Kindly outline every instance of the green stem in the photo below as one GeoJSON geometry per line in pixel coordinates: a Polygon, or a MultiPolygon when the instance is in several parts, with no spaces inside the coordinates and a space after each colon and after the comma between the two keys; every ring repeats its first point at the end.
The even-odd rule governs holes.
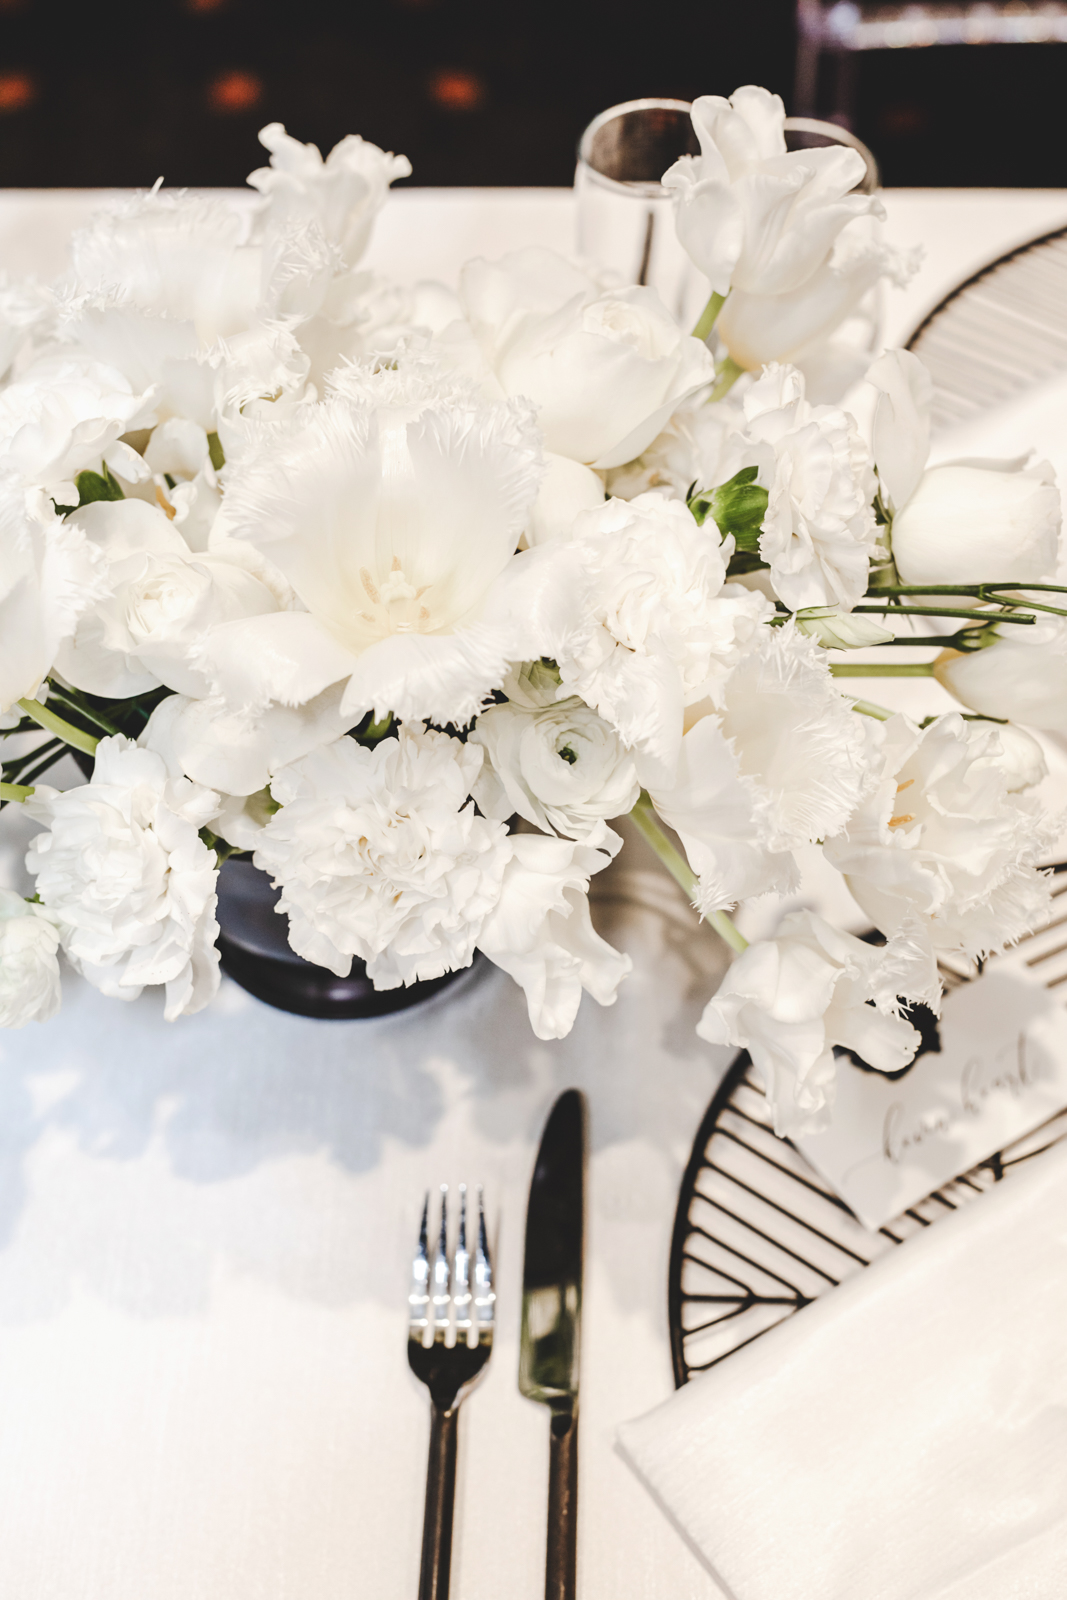
{"type": "Polygon", "coordinates": [[[69,746],[94,756],[100,740],[67,722],[34,699],[21,699],[19,704],[23,711],[41,727],[63,739],[69,746]]]}
{"type": "Polygon", "coordinates": [[[831,663],[830,670],[834,677],[934,677],[934,663],[883,663],[871,664],[831,663]]]}
{"type": "Polygon", "coordinates": [[[727,356],[717,370],[717,381],[709,397],[709,402],[715,402],[724,398],[745,370],[736,363],[732,357],[727,356]]]}
{"type": "MultiPolygon", "coordinates": [[[[692,903],[698,891],[698,881],[688,863],[663,832],[655,813],[651,799],[645,790],[641,795],[630,814],[637,828],[692,903]]],[[[715,930],[728,946],[739,954],[748,947],[748,942],[734,925],[727,913],[718,911],[705,914],[704,918],[715,930]]]]}
{"type": "Polygon", "coordinates": [[[0,802],[23,802],[32,796],[35,792],[34,788],[19,785],[0,782],[0,802]]]}
{"type": "Polygon", "coordinates": [[[693,329],[693,337],[706,341],[713,329],[726,297],[713,292],[693,329]]]}
{"type": "Polygon", "coordinates": [[[901,605],[887,606],[865,605],[860,604],[852,609],[858,613],[899,616],[922,616],[967,619],[975,626],[986,626],[993,622],[999,623],[1004,622],[1031,626],[1035,619],[1028,615],[1019,615],[1009,612],[992,615],[965,608],[922,607],[901,605]]]}
{"type": "Polygon", "coordinates": [[[854,711],[880,721],[888,721],[895,713],[875,703],[861,699],[853,699],[851,703],[854,711]]]}

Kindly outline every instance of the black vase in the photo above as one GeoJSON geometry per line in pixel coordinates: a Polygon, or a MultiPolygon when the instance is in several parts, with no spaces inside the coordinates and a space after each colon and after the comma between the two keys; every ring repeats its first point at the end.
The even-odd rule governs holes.
{"type": "Polygon", "coordinates": [[[468,968],[391,990],[375,990],[362,960],[354,960],[350,974],[343,978],[302,958],[288,944],[288,919],[274,910],[281,891],[273,888],[268,875],[246,860],[230,859],[221,865],[218,882],[219,951],[223,970],[248,992],[274,1007],[302,1015],[337,1020],[379,1016],[413,1007],[462,977],[468,968]]]}

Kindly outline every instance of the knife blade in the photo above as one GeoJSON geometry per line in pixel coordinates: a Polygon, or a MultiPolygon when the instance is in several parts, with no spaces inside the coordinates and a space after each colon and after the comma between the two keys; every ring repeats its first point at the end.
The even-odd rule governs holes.
{"type": "Polygon", "coordinates": [[[532,1177],[527,1210],[519,1374],[519,1389],[527,1398],[547,1406],[550,1413],[550,1461],[545,1592],[546,1600],[575,1600],[576,1570],[579,1363],[584,1229],[585,1105],[581,1091],[570,1089],[558,1097],[545,1126],[532,1177]]]}

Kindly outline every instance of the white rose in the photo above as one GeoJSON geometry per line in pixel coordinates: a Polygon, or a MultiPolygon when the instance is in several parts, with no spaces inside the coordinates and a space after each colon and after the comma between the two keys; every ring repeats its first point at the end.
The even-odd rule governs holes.
{"type": "Polygon", "coordinates": [[[43,1022],[55,1015],[61,1005],[61,982],[57,956],[59,932],[44,908],[29,903],[11,890],[0,888],[0,1027],[19,1028],[32,1021],[43,1022]]]}
{"type": "Polygon", "coordinates": [[[575,838],[587,837],[599,822],[630,811],[640,792],[632,757],[612,727],[576,696],[557,700],[558,678],[534,662],[504,681],[507,704],[496,705],[483,712],[468,740],[486,751],[486,764],[474,787],[474,796],[484,814],[506,821],[515,812],[547,833],[556,832],[575,838]]]}
{"type": "Polygon", "coordinates": [[[459,296],[494,377],[507,395],[525,397],[534,403],[547,451],[599,468],[617,467],[642,453],[681,403],[714,377],[713,361],[705,345],[680,331],[655,291],[644,287],[603,289],[596,279],[547,250],[529,248],[492,263],[479,259],[464,266],[459,296]]]}
{"type": "Polygon", "coordinates": [[[216,908],[217,859],[199,837],[199,830],[217,815],[219,796],[184,779],[170,780],[162,758],[119,735],[100,740],[92,782],[63,792],[42,785],[25,804],[26,812],[46,826],[31,844],[26,860],[46,909],[59,925],[63,948],[77,970],[106,996],[134,1000],[146,985],[166,985],[166,1020],[201,1009],[217,991],[219,979],[216,908]]]}
{"type": "Polygon", "coordinates": [[[511,850],[498,902],[479,931],[478,947],[525,990],[532,1029],[540,1040],[566,1037],[573,1025],[584,989],[602,1006],[614,1003],[619,982],[631,969],[631,959],[610,947],[592,928],[587,897],[590,876],[607,865],[622,842],[601,824],[601,830],[582,843],[521,834],[510,841],[511,850]]]}
{"type": "Polygon", "coordinates": [[[839,834],[825,841],[824,854],[844,874],[855,900],[882,931],[891,936],[909,922],[922,931],[932,951],[961,952],[975,960],[1002,948],[1032,929],[1047,911],[1050,889],[1036,866],[1054,841],[1056,829],[1031,796],[1009,792],[1010,767],[1005,767],[996,726],[970,722],[951,712],[921,730],[900,714],[881,725],[882,774],[839,834]]]}
{"type": "Polygon", "coordinates": [[[411,166],[406,157],[390,154],[354,135],[347,136],[331,150],[325,161],[314,144],[302,144],[287,134],[283,124],[273,123],[260,130],[259,141],[270,153],[270,166],[253,171],[246,181],[267,198],[264,226],[273,231],[316,223],[328,240],[338,247],[347,266],[355,265],[366,248],[375,218],[387,199],[390,184],[411,174],[411,166]]]}
{"type": "Polygon", "coordinates": [[[692,104],[692,122],[700,142],[700,157],[684,156],[663,176],[664,186],[674,191],[678,238],[717,294],[726,295],[734,287],[759,295],[781,295],[797,289],[824,263],[842,229],[855,217],[883,213],[876,199],[851,192],[865,177],[865,163],[857,151],[838,146],[787,153],[782,100],[763,89],[747,85],[729,99],[703,95],[692,104]]]}
{"type": "Polygon", "coordinates": [[[905,584],[973,584],[984,580],[1046,580],[1057,568],[1061,514],[1060,496],[1051,466],[1045,461],[1028,468],[1024,458],[1012,462],[976,461],[942,464],[926,470],[912,495],[893,517],[892,553],[900,578],[905,584]]]}
{"type": "Polygon", "coordinates": [[[214,628],[236,619],[276,612],[278,603],[264,584],[243,568],[209,555],[193,555],[174,522],[160,509],[140,500],[94,501],[68,519],[101,554],[106,564],[108,595],[82,617],[72,638],[58,649],[57,668],[76,688],[115,699],[165,685],[184,694],[207,696],[210,681],[196,663],[196,654],[214,628]]]}
{"type": "Polygon", "coordinates": [[[759,543],[760,556],[768,563],[773,589],[791,610],[832,605],[848,610],[865,594],[876,530],[870,504],[873,488],[867,451],[853,417],[836,407],[811,405],[805,398],[804,378],[794,369],[772,365],[756,380],[743,399],[748,438],[765,452],[760,478],[768,487],[769,501],[759,543]]]}
{"type": "Polygon", "coordinates": [[[1031,626],[1013,625],[991,630],[991,643],[977,651],[963,653],[943,651],[933,666],[937,679],[958,701],[979,714],[1022,723],[1067,736],[1067,620],[1046,616],[1031,626]]]}
{"type": "Polygon", "coordinates": [[[887,994],[881,970],[896,954],[874,947],[833,926],[811,911],[798,911],[783,917],[777,937],[752,944],[734,960],[716,994],[707,1005],[696,1031],[711,1043],[748,1049],[773,1111],[776,1134],[783,1137],[820,1131],[831,1121],[836,1069],[834,1046],[850,1049],[875,1070],[894,1073],[910,1063],[921,1040],[917,1031],[896,1012],[895,994],[887,994]]]}
{"type": "Polygon", "coordinates": [[[483,758],[480,751],[442,733],[406,723],[395,738],[384,738],[370,750],[345,737],[275,773],[270,790],[279,807],[258,836],[254,861],[283,888],[277,911],[289,914],[289,943],[304,957],[345,977],[355,956],[363,960],[377,989],[394,988],[469,965],[483,921],[497,901],[511,847],[503,824],[479,816],[469,798],[483,758]]]}

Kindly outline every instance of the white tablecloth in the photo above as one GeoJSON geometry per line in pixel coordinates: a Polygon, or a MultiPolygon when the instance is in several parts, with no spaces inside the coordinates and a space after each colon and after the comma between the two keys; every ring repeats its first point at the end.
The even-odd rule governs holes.
{"type": "MultiPolygon", "coordinates": [[[[522,996],[497,970],[478,971],[419,1011],[371,1023],[319,1024],[270,1011],[229,983],[201,1016],[166,1027],[156,995],[122,1007],[69,978],[64,1013],[48,1026],[0,1036],[0,1595],[18,1600],[405,1600],[416,1592],[428,1415],[425,1395],[405,1367],[407,1272],[424,1189],[443,1180],[486,1183],[495,1247],[501,1325],[492,1364],[463,1417],[453,1594],[460,1600],[540,1600],[548,1450],[544,1413],[519,1397],[515,1379],[525,1197],[539,1129],[557,1091],[576,1083],[590,1096],[592,1149],[583,1355],[580,1575],[583,1600],[710,1600],[718,1590],[612,1448],[614,1428],[671,1392],[666,1316],[667,1253],[682,1165],[727,1056],[696,1040],[692,1027],[720,969],[720,951],[636,839],[601,884],[600,928],[634,954],[636,971],[612,1011],[586,1001],[570,1040],[542,1045],[528,1033],[522,996]]],[[[571,248],[574,219],[569,191],[405,191],[385,210],[371,252],[373,264],[409,277],[453,275],[464,258],[539,242],[571,248]]],[[[959,278],[1009,246],[1067,219],[1067,192],[899,192],[886,195],[891,240],[928,245],[928,271],[890,301],[890,337],[899,337],[959,278]]],[[[62,268],[65,236],[100,197],[73,192],[0,194],[0,267],[49,274],[62,268]]],[[[0,883],[17,884],[28,826],[13,806],[0,814],[0,883]]]]}

